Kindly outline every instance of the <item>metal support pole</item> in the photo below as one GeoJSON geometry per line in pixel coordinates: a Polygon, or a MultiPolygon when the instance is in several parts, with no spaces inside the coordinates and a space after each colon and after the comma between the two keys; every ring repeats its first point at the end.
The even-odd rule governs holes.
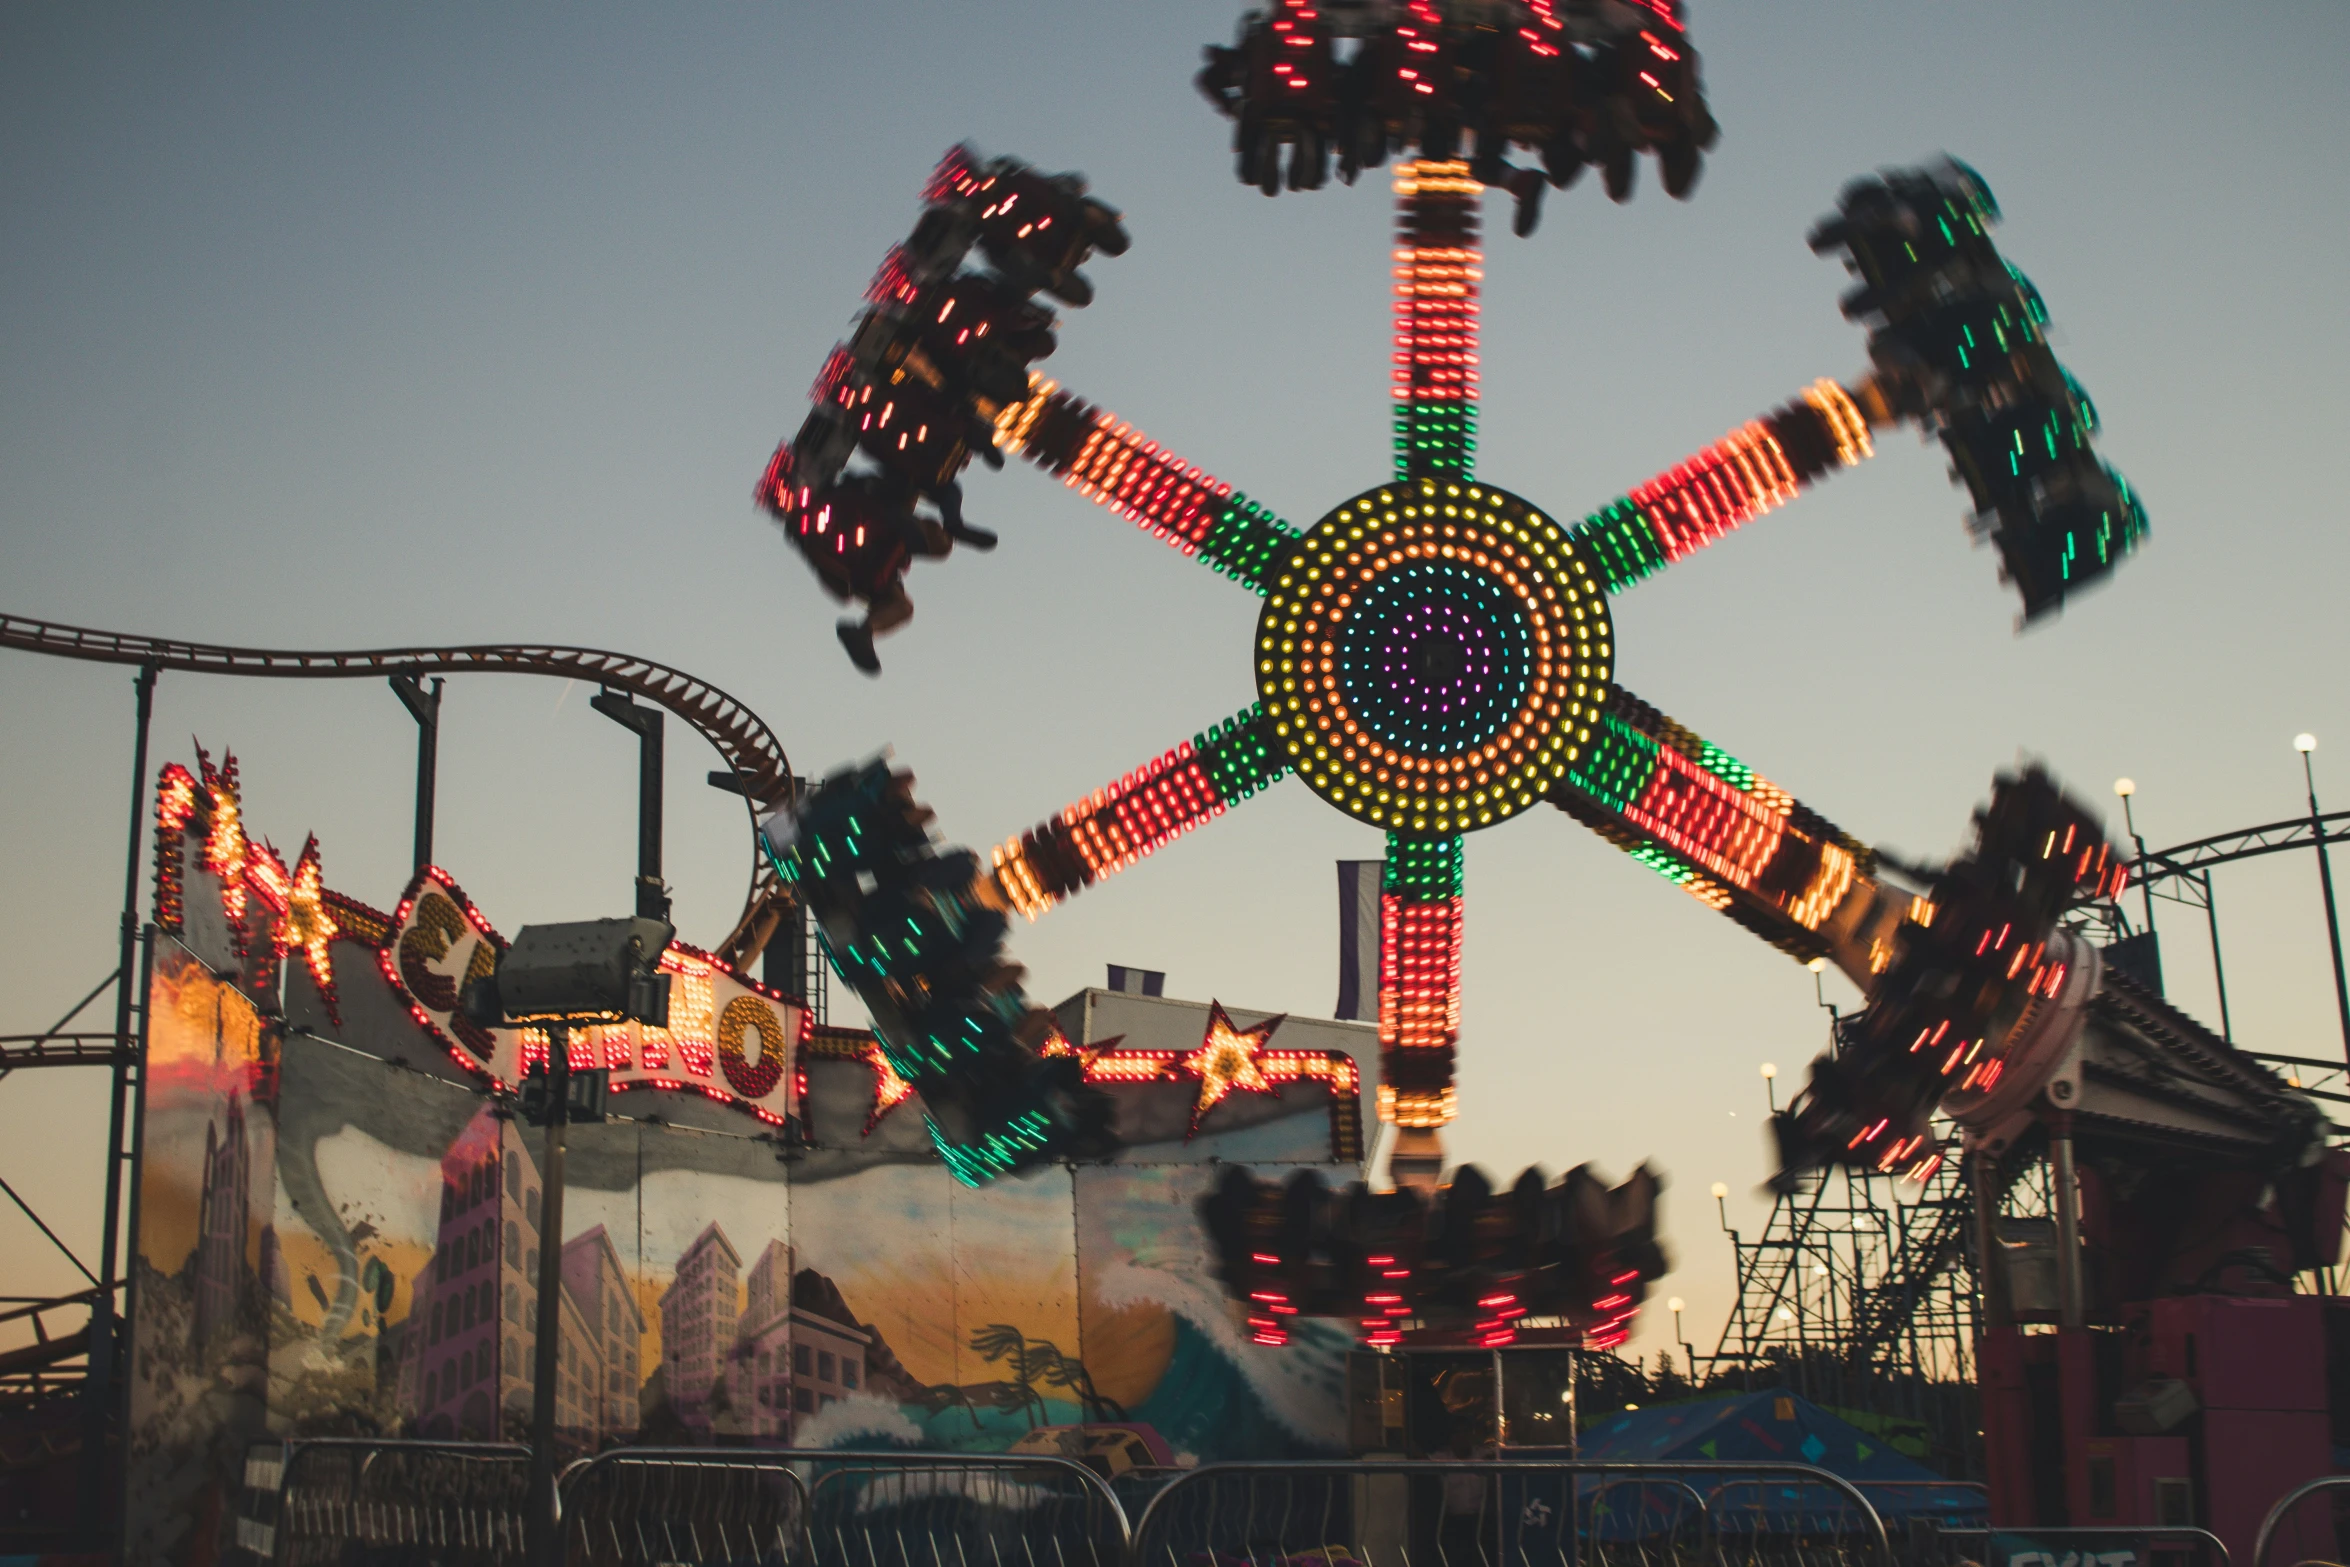
{"type": "Polygon", "coordinates": [[[569,1112],[568,1025],[547,1024],[549,1047],[546,1101],[549,1115],[542,1157],[539,1265],[531,1436],[528,1555],[534,1567],[552,1567],[559,1559],[555,1439],[559,1369],[562,1220],[566,1128],[569,1112]]]}
{"type": "Polygon", "coordinates": [[[2350,1058],[2350,979],[2346,979],[2339,921],[2322,818],[2314,790],[2312,748],[2302,749],[2315,853],[2317,857],[2329,934],[2330,949],[2346,1058],[2350,1058]]]}
{"type": "Polygon", "coordinates": [[[667,919],[670,905],[662,880],[663,746],[663,715],[659,709],[634,702],[625,693],[606,690],[591,699],[591,707],[639,736],[640,763],[639,786],[639,836],[636,912],[639,917],[667,919]]]}
{"type": "Polygon", "coordinates": [[[433,678],[428,691],[422,678],[413,674],[395,674],[388,677],[391,687],[417,723],[419,729],[415,813],[413,864],[419,870],[432,862],[435,800],[437,788],[437,732],[443,679],[433,678]]]}
{"type": "Polygon", "coordinates": [[[1982,1304],[1982,1327],[1985,1333],[2011,1327],[2014,1319],[2011,1287],[1998,1226],[1999,1202],[1997,1158],[1986,1149],[1978,1149],[1967,1157],[1975,1212],[1976,1240],[1982,1304]]]}
{"type": "Polygon", "coordinates": [[[2207,868],[2197,873],[2202,887],[2207,918],[2223,1040],[2232,1045],[2232,1036],[2221,951],[2219,929],[2209,870],[2207,868]]]}
{"type": "Polygon", "coordinates": [[[2125,814],[2125,827],[2131,838],[2136,851],[2136,865],[2148,934],[2153,934],[2156,928],[2153,902],[2151,877],[2146,873],[2148,854],[2144,840],[2135,827],[2131,792],[2124,792],[2120,794],[2125,814]]]}
{"type": "Polygon", "coordinates": [[[2082,1271],[2080,1210],[2070,1113],[2059,1113],[2049,1127],[2052,1184],[2057,1226],[2057,1274],[2059,1317],[2062,1328],[2073,1330],[2085,1327],[2085,1282],[2082,1271]]]}
{"type": "Polygon", "coordinates": [[[120,1331],[115,1296],[121,1275],[118,1266],[125,1166],[136,1169],[136,1149],[124,1150],[127,1099],[134,1077],[129,1054],[138,939],[138,895],[147,783],[146,776],[157,665],[143,663],[134,681],[136,704],[133,774],[127,838],[124,899],[119,923],[118,972],[114,1023],[115,1049],[109,1096],[109,1124],[98,1287],[90,1322],[80,1513],[84,1531],[111,1535],[115,1528],[102,1518],[111,1433],[119,1403],[115,1382],[116,1347],[120,1331]]]}

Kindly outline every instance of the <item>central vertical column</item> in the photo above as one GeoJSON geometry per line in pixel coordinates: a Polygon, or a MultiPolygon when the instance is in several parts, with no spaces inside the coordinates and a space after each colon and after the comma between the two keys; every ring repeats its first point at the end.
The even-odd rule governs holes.
{"type": "MultiPolygon", "coordinates": [[[[1421,159],[1405,162],[1397,172],[1398,222],[1394,260],[1396,328],[1393,377],[1397,477],[1465,480],[1473,474],[1478,368],[1479,219],[1483,188],[1464,161],[1421,159]]],[[[1462,930],[1463,842],[1459,836],[1388,836],[1382,892],[1379,1113],[1397,1129],[1388,1169],[1395,1185],[1433,1191],[1444,1169],[1444,1148],[1438,1131],[1454,1117],[1462,930]]]]}
{"type": "Polygon", "coordinates": [[[1454,1118],[1456,1103],[1454,1068],[1460,1017],[1459,999],[1463,925],[1463,841],[1459,836],[1417,837],[1389,835],[1383,874],[1380,973],[1381,1117],[1398,1128],[1388,1168],[1395,1185],[1433,1191],[1443,1171],[1444,1153],[1438,1130],[1454,1118]]]}
{"type": "Polygon", "coordinates": [[[1479,245],[1480,185],[1465,162],[1415,159],[1401,165],[1397,175],[1398,227],[1395,257],[1396,335],[1393,382],[1397,477],[1466,478],[1473,472],[1478,375],[1477,326],[1482,255],[1479,245]]]}

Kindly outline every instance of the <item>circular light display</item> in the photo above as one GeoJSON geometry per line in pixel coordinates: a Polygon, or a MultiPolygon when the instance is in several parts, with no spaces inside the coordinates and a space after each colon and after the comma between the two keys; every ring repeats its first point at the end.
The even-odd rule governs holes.
{"type": "Polygon", "coordinates": [[[1347,501],[1321,520],[1282,564],[1260,620],[1257,643],[1258,690],[1277,737],[1308,786],[1343,811],[1392,832],[1429,835],[1467,832],[1496,824],[1548,795],[1589,742],[1612,675],[1612,628],[1600,583],[1559,524],[1508,492],[1471,482],[1418,479],[1391,483],[1347,501]]]}

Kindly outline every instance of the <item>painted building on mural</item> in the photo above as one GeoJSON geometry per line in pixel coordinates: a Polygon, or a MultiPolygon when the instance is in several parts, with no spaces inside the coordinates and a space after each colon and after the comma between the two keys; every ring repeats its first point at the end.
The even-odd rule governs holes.
{"type": "Polygon", "coordinates": [[[248,1296],[246,1246],[250,1199],[250,1156],[242,1093],[231,1093],[218,1127],[208,1122],[199,1205],[199,1230],[193,1268],[195,1342],[202,1346],[240,1322],[248,1296]]]}
{"type": "MultiPolygon", "coordinates": [[[[579,1427],[598,1441],[632,1436],[641,1424],[640,1356],[647,1323],[635,1302],[626,1267],[605,1224],[600,1224],[564,1243],[561,1259],[563,1289],[584,1330],[577,1368],[584,1387],[580,1400],[579,1427]]],[[[530,1298],[535,1301],[535,1272],[530,1298]]]]}
{"type": "Polygon", "coordinates": [[[675,1417],[688,1428],[706,1434],[715,1429],[722,1413],[731,1413],[732,1398],[725,1384],[739,1317],[740,1257],[718,1223],[713,1220],[701,1231],[675,1265],[674,1277],[659,1301],[666,1389],[675,1417]]]}
{"type": "Polygon", "coordinates": [[[792,1251],[787,1241],[770,1240],[744,1276],[744,1305],[729,1358],[730,1402],[743,1434],[755,1440],[788,1443],[791,1427],[790,1375],[792,1251]]]}

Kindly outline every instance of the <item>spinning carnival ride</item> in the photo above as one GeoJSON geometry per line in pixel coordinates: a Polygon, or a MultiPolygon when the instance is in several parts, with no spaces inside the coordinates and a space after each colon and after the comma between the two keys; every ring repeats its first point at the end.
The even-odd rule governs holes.
{"type": "MultiPolygon", "coordinates": [[[[904,564],[964,528],[954,476],[970,457],[1016,453],[1265,600],[1255,639],[1258,700],[980,857],[933,844],[909,779],[874,763],[828,780],[767,830],[779,873],[817,917],[835,967],[867,1003],[893,1068],[924,1097],[940,1152],[967,1181],[1107,1147],[1110,1135],[1084,1061],[1027,1002],[1000,945],[1012,910],[1031,919],[1294,772],[1324,800],[1387,833],[1382,906],[1379,1115],[1396,1129],[1391,1168],[1411,1210],[1379,1222],[1313,1196],[1233,1187],[1223,1196],[1234,1230],[1291,1236],[1283,1247],[1236,1245],[1226,1272],[1364,1260],[1364,1232],[1454,1231],[1460,1267],[1546,1233],[1642,1258],[1614,1284],[1657,1274],[1645,1187],[1604,1202],[1566,1186],[1469,1201],[1450,1225],[1418,1207],[1444,1165],[1439,1130],[1453,1118],[1463,923],[1463,838],[1547,801],[1794,957],[1832,961],[1874,998],[1865,1048],[1830,1061],[1779,1130],[1791,1173],[1834,1161],[1916,1172],[1937,1156],[1925,1120],[1945,1094],[1992,1094],[2010,1057],[2095,980],[2055,926],[2072,901],[2111,896],[2122,875],[2095,823],[2037,774],[2002,782],[1977,854],[1913,893],[1888,882],[1872,849],[1621,686],[1608,601],[1871,453],[1875,431],[1904,420],[1944,441],[2031,619],[2107,573],[2146,527],[2130,489],[2090,451],[2094,408],[2047,348],[2041,299],[1988,238],[1999,212],[1980,177],[1952,161],[1855,181],[1811,239],[1861,278],[1843,310],[1868,327],[1871,370],[1850,385],[1826,380],[1578,521],[1476,476],[1481,191],[1524,179],[1498,162],[1506,144],[1537,145],[1559,184],[1589,158],[1627,195],[1626,150],[1655,150],[1680,194],[1710,133],[1677,10],[1596,4],[1391,8],[1347,71],[1419,70],[1430,105],[1365,89],[1328,92],[1324,119],[1294,111],[1313,83],[1279,65],[1329,60],[1327,25],[1311,5],[1287,3],[1243,29],[1295,54],[1253,74],[1211,57],[1209,90],[1236,120],[1242,176],[1260,184],[1285,143],[1294,187],[1314,186],[1335,141],[1344,172],[1420,146],[1395,167],[1395,472],[1301,529],[1042,376],[1006,382],[1052,347],[1029,294],[1089,301],[1078,262],[1125,248],[1124,228],[1078,181],[956,148],[932,179],[914,240],[890,254],[852,342],[827,365],[807,427],[777,452],[758,494],[835,592],[874,608],[843,640],[869,669],[871,632],[899,622],[904,564]],[[1485,112],[1511,58],[1537,45],[1568,57],[1546,125],[1485,112]],[[1597,64],[1629,48],[1677,62],[1672,84],[1597,64]],[[1681,116],[1642,140],[1658,95],[1681,116]],[[976,246],[995,270],[958,270],[976,246]]],[[[1300,1282],[1257,1290],[1239,1293],[1375,1318],[1359,1293],[1300,1282]]],[[[1629,1297],[1575,1286],[1565,1315],[1620,1328],[1629,1297]]],[[[1231,1085],[1260,1088],[1245,1039],[1225,1059],[1231,1085]]],[[[1497,1332],[1544,1290],[1507,1295],[1497,1332]]]]}

